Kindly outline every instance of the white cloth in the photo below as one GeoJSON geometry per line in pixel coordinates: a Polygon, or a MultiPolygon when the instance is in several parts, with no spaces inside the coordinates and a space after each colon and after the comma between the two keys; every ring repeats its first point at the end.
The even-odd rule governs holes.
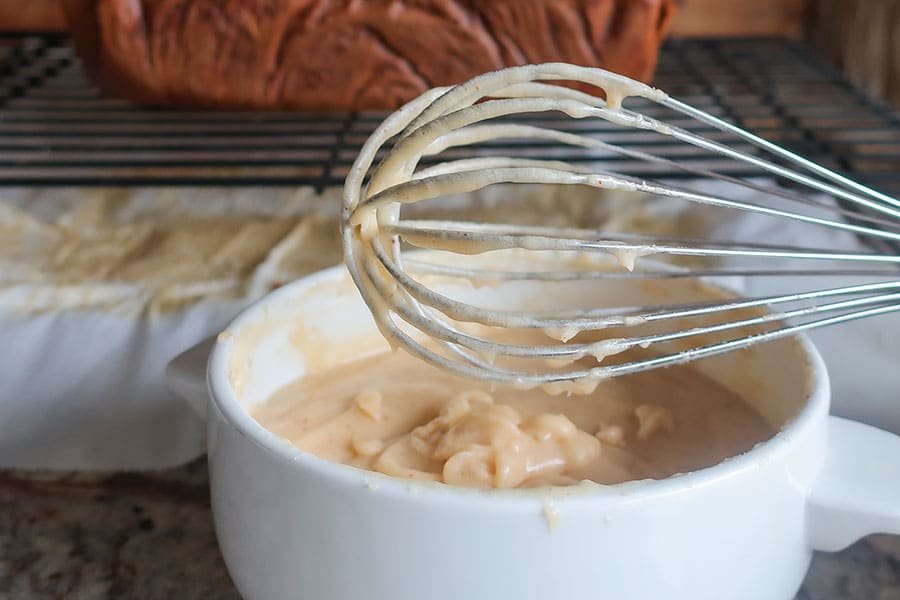
{"type": "Polygon", "coordinates": [[[131,316],[127,312],[81,311],[49,312],[27,317],[0,311],[3,350],[0,362],[0,466],[18,468],[132,470],[156,469],[188,462],[205,451],[204,424],[185,403],[170,393],[162,376],[167,362],[192,345],[224,327],[243,304],[203,302],[177,314],[131,316]]]}

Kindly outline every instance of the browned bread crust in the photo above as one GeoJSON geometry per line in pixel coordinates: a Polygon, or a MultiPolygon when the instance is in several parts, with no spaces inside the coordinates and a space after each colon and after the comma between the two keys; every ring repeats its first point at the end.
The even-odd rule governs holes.
{"type": "Polygon", "coordinates": [[[433,86],[457,83],[485,71],[522,63],[560,61],[607,68],[645,81],[652,73],[660,43],[672,18],[673,0],[63,0],[73,37],[89,71],[103,90],[149,104],[172,106],[234,107],[284,107],[308,109],[349,109],[394,108],[433,86]]]}

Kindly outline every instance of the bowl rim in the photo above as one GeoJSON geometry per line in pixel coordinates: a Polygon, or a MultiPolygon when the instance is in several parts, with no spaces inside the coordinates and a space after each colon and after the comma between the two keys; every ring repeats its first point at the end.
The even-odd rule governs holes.
{"type": "Polygon", "coordinates": [[[259,315],[267,313],[269,305],[311,289],[318,285],[345,277],[349,280],[349,273],[343,265],[337,265],[295,280],[267,294],[244,309],[223,331],[234,334],[217,336],[207,364],[207,384],[210,402],[217,410],[207,412],[207,419],[213,421],[217,412],[226,423],[268,455],[293,470],[356,488],[407,498],[413,495],[419,501],[429,498],[441,501],[472,502],[481,507],[488,505],[484,498],[503,499],[504,511],[519,502],[532,508],[535,498],[545,503],[548,498],[585,499],[595,506],[606,501],[621,502],[623,498],[644,499],[686,491],[732,478],[787,455],[797,439],[828,414],[830,402],[830,383],[824,360],[806,335],[794,336],[806,361],[806,371],[811,381],[802,409],[771,438],[740,454],[708,467],[658,480],[650,479],[611,484],[598,484],[591,482],[569,486],[482,490],[433,482],[403,479],[331,461],[299,449],[259,424],[240,403],[228,376],[231,353],[241,327],[258,319],[259,315]]]}

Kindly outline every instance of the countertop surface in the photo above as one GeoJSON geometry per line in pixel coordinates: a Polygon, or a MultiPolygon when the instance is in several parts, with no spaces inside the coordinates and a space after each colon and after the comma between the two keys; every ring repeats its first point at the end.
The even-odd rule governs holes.
{"type": "MultiPolygon", "coordinates": [[[[0,597],[15,599],[36,598],[113,599],[230,599],[239,597],[226,571],[215,540],[209,502],[205,461],[200,460],[184,467],[147,474],[67,474],[3,471],[0,479],[0,597]]],[[[868,600],[900,600],[900,537],[872,536],[837,554],[817,554],[798,598],[805,600],[861,599],[868,600]]]]}

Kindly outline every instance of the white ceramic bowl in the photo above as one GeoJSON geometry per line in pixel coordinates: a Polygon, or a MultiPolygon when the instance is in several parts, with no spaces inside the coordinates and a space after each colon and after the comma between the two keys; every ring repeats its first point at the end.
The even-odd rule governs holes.
{"type": "MultiPolygon", "coordinates": [[[[171,385],[206,413],[212,502],[218,538],[227,566],[240,592],[249,599],[365,600],[640,599],[789,599],[799,588],[814,549],[835,551],[872,532],[900,533],[900,437],[864,425],[829,416],[829,382],[820,357],[806,339],[776,342],[745,353],[703,360],[696,366],[740,392],[770,420],[784,426],[778,435],[747,453],[709,468],[664,480],[613,485],[484,492],[431,483],[411,482],[332,463],[298,450],[259,425],[246,411],[298,376],[386,347],[342,267],[304,278],[274,292],[241,314],[215,342],[208,368],[208,393],[203,374],[208,346],[188,352],[169,366],[171,385]]],[[[565,303],[604,295],[602,283],[583,281],[553,297],[543,293],[535,283],[519,282],[478,289],[449,285],[442,292],[504,304],[565,303]]]]}

